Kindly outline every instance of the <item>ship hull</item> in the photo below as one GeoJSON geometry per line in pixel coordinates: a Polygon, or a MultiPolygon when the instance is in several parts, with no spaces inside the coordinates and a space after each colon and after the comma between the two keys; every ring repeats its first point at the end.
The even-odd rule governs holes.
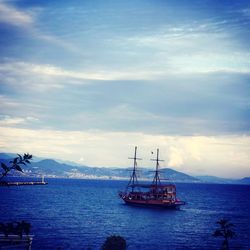
{"type": "Polygon", "coordinates": [[[146,200],[148,201],[135,200],[123,199],[123,200],[127,205],[136,206],[144,207],[155,208],[173,209],[177,209],[181,207],[179,206],[185,205],[185,202],[177,202],[169,203],[161,201],[155,200],[146,200]]]}

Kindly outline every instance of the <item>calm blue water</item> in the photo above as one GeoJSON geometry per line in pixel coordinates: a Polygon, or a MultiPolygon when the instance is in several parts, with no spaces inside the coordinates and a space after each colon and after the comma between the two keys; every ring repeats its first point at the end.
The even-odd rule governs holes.
{"type": "Polygon", "coordinates": [[[169,210],[132,207],[124,204],[118,197],[117,192],[124,189],[126,182],[118,181],[76,180],[50,179],[49,185],[39,186],[0,187],[0,221],[26,220],[32,224],[32,232],[35,236],[33,243],[33,249],[85,249],[99,249],[107,237],[114,234],[123,236],[127,242],[129,249],[219,249],[221,239],[214,238],[212,234],[217,226],[215,222],[225,217],[230,219],[234,225],[238,237],[230,241],[233,249],[250,249],[250,186],[236,185],[192,184],[177,184],[178,197],[189,203],[180,210],[169,210]]]}

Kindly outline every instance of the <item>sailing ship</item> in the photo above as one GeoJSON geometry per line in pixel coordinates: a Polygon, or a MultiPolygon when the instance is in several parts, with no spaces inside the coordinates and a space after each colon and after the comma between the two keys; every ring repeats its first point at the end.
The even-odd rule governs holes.
{"type": "Polygon", "coordinates": [[[137,147],[135,147],[134,157],[128,159],[133,159],[134,164],[131,176],[126,188],[124,192],[119,192],[120,197],[126,204],[131,205],[151,207],[174,208],[178,208],[183,205],[185,205],[185,202],[180,200],[176,197],[176,185],[169,183],[163,184],[160,178],[159,169],[159,162],[163,160],[159,160],[159,149],[157,149],[157,155],[156,159],[150,159],[156,162],[156,167],[154,172],[154,176],[153,180],[151,184],[139,184],[137,176],[137,160],[142,160],[139,158],[137,158],[137,147]]]}

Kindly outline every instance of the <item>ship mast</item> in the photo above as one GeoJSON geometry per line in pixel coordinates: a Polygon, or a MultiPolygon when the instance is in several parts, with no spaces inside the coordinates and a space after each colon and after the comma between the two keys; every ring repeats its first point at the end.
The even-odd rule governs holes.
{"type": "Polygon", "coordinates": [[[159,162],[164,160],[160,160],[159,157],[159,149],[157,149],[157,158],[155,159],[151,159],[152,161],[156,161],[156,166],[155,173],[152,184],[155,185],[156,190],[161,183],[160,181],[159,170],[159,162]]]}
{"type": "Polygon", "coordinates": [[[137,160],[141,160],[141,158],[137,158],[137,146],[135,146],[134,158],[133,156],[133,158],[129,158],[129,159],[133,159],[134,163],[133,166],[133,170],[131,175],[130,180],[128,184],[127,188],[130,187],[132,187],[132,192],[134,191],[135,185],[136,184],[138,184],[137,173],[136,175],[137,160]]]}

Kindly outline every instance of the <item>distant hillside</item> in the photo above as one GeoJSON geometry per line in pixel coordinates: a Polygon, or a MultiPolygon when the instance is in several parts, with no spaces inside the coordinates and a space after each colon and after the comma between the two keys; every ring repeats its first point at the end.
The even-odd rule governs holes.
{"type": "MultiPolygon", "coordinates": [[[[41,160],[43,161],[36,162],[29,166],[32,173],[37,175],[41,175],[41,174],[52,177],[56,177],[79,178],[92,178],[115,179],[128,179],[131,173],[131,169],[125,168],[110,168],[92,167],[84,166],[78,167],[80,166],[74,166],[62,163],[58,163],[57,161],[51,160],[41,160]]],[[[172,169],[167,168],[161,170],[161,176],[164,178],[168,177],[170,179],[174,181],[191,182],[198,181],[198,179],[172,169]]],[[[143,179],[147,179],[151,180],[153,177],[152,169],[141,168],[138,172],[139,178],[143,179]]]]}
{"type": "Polygon", "coordinates": [[[0,160],[8,160],[17,156],[16,154],[8,153],[0,153],[0,160]]]}
{"type": "Polygon", "coordinates": [[[236,180],[229,179],[225,178],[222,178],[214,176],[196,176],[196,179],[197,177],[200,181],[208,183],[219,183],[230,184],[235,183],[238,181],[236,180]]]}
{"type": "MultiPolygon", "coordinates": [[[[0,153],[0,160],[2,159],[9,160],[14,158],[17,157],[17,154],[9,153],[0,153]]],[[[38,157],[33,155],[32,160],[34,162],[40,161],[44,158],[38,157]]]]}
{"type": "Polygon", "coordinates": [[[199,182],[200,180],[196,178],[186,174],[169,168],[164,168],[166,169],[162,169],[162,173],[170,179],[175,181],[186,182],[199,182]]]}
{"type": "MultiPolygon", "coordinates": [[[[199,182],[199,179],[196,178],[181,172],[174,170],[170,168],[162,168],[164,169],[160,169],[160,175],[162,179],[168,179],[177,182],[199,182]]],[[[148,169],[144,168],[141,170],[141,174],[144,178],[151,179],[152,179],[152,175],[155,173],[152,173],[153,169],[148,169]]]]}
{"type": "MultiPolygon", "coordinates": [[[[32,161],[32,163],[25,166],[23,165],[24,175],[29,176],[43,176],[57,178],[77,178],[100,179],[129,179],[131,173],[131,169],[125,168],[109,168],[81,166],[77,165],[76,166],[58,162],[52,159],[46,159],[35,162],[37,161],[32,161]]],[[[167,178],[174,181],[179,182],[195,182],[200,181],[193,177],[183,173],[174,170],[169,168],[161,169],[161,174],[162,178],[167,178]]],[[[154,169],[143,168],[139,168],[138,175],[140,179],[145,180],[152,180],[154,172],[153,174],[152,170],[154,169]]],[[[0,161],[6,164],[17,155],[4,154],[0,154],[0,161]]],[[[12,172],[11,175],[20,175],[20,172],[12,172]]]]}
{"type": "MultiPolygon", "coordinates": [[[[46,177],[57,178],[73,178],[96,179],[129,179],[131,172],[131,168],[112,168],[96,167],[80,166],[77,164],[72,163],[68,164],[51,159],[45,159],[39,160],[42,158],[36,157],[31,164],[27,164],[26,166],[23,166],[24,174],[16,171],[11,172],[10,175],[23,175],[28,176],[39,177],[43,175],[46,177]]],[[[162,179],[167,179],[171,180],[175,182],[194,182],[217,183],[233,183],[250,184],[250,177],[247,177],[240,180],[235,180],[227,179],[211,176],[201,176],[193,177],[184,173],[174,170],[170,168],[165,168],[160,170],[160,175],[162,179]]],[[[138,169],[138,175],[139,179],[144,180],[152,180],[154,174],[152,171],[155,169],[143,168],[138,169]]],[[[17,155],[6,153],[0,153],[0,161],[8,165],[9,161],[13,159],[17,155]]],[[[0,167],[0,171],[2,170],[0,167]]]]}
{"type": "Polygon", "coordinates": [[[249,184],[250,186],[250,177],[246,177],[244,178],[239,180],[240,183],[245,184],[249,184]]]}

